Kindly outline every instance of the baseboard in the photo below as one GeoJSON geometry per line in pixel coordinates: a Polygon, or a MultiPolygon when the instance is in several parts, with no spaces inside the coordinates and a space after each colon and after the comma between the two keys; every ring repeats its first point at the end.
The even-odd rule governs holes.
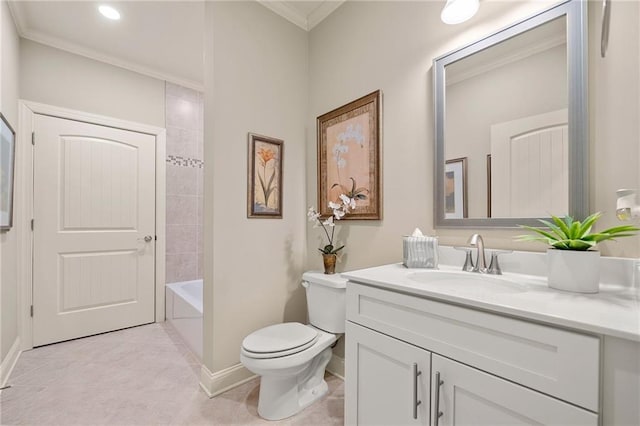
{"type": "Polygon", "coordinates": [[[201,366],[200,386],[210,398],[214,397],[226,391],[242,384],[256,377],[256,375],[246,369],[243,365],[239,363],[229,368],[213,373],[204,365],[201,366]]]}
{"type": "Polygon", "coordinates": [[[345,372],[345,359],[334,354],[333,354],[326,368],[328,372],[341,379],[344,380],[345,372]]]}
{"type": "Polygon", "coordinates": [[[20,346],[20,339],[21,338],[17,337],[14,342],[6,356],[5,359],[0,362],[0,388],[4,387],[12,371],[16,364],[21,353],[20,346]]]}

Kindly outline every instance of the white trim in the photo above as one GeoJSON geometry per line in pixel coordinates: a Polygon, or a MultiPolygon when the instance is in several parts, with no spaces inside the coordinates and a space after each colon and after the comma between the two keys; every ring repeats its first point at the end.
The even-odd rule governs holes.
{"type": "Polygon", "coordinates": [[[156,228],[155,255],[156,257],[155,280],[156,293],[155,322],[163,322],[166,316],[165,309],[166,260],[166,129],[160,129],[159,133],[156,134],[156,228]]]}
{"type": "Polygon", "coordinates": [[[447,87],[473,77],[524,59],[562,45],[566,45],[567,43],[565,35],[555,37],[546,39],[538,42],[534,45],[529,46],[525,49],[519,50],[500,58],[498,58],[489,63],[478,65],[451,75],[447,75],[446,83],[447,87]]]}
{"type": "Polygon", "coordinates": [[[245,368],[242,364],[239,363],[226,369],[213,373],[203,364],[201,368],[200,381],[200,386],[208,396],[210,398],[214,397],[224,392],[249,381],[253,379],[257,376],[245,368]]]}
{"type": "Polygon", "coordinates": [[[25,102],[20,99],[19,104],[19,121],[17,138],[19,142],[16,152],[16,183],[18,187],[15,191],[22,196],[16,198],[14,205],[14,213],[16,217],[25,219],[19,221],[16,228],[18,247],[18,264],[19,320],[19,331],[22,351],[33,348],[32,319],[30,315],[30,308],[32,301],[32,235],[30,229],[30,220],[33,216],[33,147],[30,140],[33,127],[33,112],[25,102]]]}
{"type": "Polygon", "coordinates": [[[35,113],[148,134],[156,137],[156,228],[155,303],[155,322],[164,321],[165,313],[165,285],[166,211],[166,130],[163,128],[60,107],[23,100],[19,100],[19,116],[18,137],[20,149],[16,151],[16,181],[20,187],[16,191],[23,195],[16,204],[14,214],[25,219],[18,222],[17,233],[19,258],[18,263],[18,278],[20,298],[20,323],[19,332],[22,351],[33,348],[32,321],[30,314],[30,307],[33,299],[32,290],[32,236],[30,228],[30,220],[33,216],[33,146],[31,142],[35,113]]]}
{"type": "Polygon", "coordinates": [[[25,17],[17,1],[7,1],[7,6],[8,6],[18,33],[21,37],[24,33],[24,30],[27,26],[25,17]]]}
{"type": "Polygon", "coordinates": [[[272,11],[277,14],[306,31],[310,30],[309,29],[307,19],[307,17],[299,13],[299,11],[292,7],[281,1],[261,0],[257,0],[261,5],[272,11]]]}
{"type": "Polygon", "coordinates": [[[22,8],[13,2],[7,2],[18,33],[22,38],[59,49],[81,56],[125,69],[161,80],[170,82],[199,91],[204,91],[204,84],[203,82],[177,76],[173,74],[159,71],[144,65],[99,52],[95,50],[28,28],[22,8]]]}
{"type": "Polygon", "coordinates": [[[306,16],[297,9],[289,5],[287,1],[265,0],[258,0],[256,1],[265,7],[306,31],[310,31],[312,29],[339,7],[347,0],[339,0],[335,1],[331,0],[327,0],[306,16]]]}
{"type": "Polygon", "coordinates": [[[347,0],[340,0],[338,1],[326,1],[308,15],[307,20],[308,32],[312,29],[332,13],[343,4],[347,0]]]}
{"type": "Polygon", "coordinates": [[[20,346],[20,337],[18,336],[15,340],[10,349],[5,357],[5,359],[0,362],[0,388],[5,386],[18,360],[21,353],[20,346]]]}
{"type": "Polygon", "coordinates": [[[345,359],[334,354],[333,354],[326,368],[326,371],[339,378],[345,381],[345,359]]]}

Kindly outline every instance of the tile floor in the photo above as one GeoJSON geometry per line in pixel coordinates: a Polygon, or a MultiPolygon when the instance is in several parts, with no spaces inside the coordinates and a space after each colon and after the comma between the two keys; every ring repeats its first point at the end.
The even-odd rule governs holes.
{"type": "Polygon", "coordinates": [[[210,400],[198,386],[200,364],[197,359],[186,347],[169,324],[147,325],[43,347],[23,352],[9,380],[10,388],[0,391],[0,425],[157,425],[161,424],[182,425],[238,425],[242,424],[297,425],[343,425],[344,387],[342,380],[328,374],[329,393],[325,398],[297,415],[280,422],[267,422],[257,416],[259,381],[255,379],[210,400]]]}

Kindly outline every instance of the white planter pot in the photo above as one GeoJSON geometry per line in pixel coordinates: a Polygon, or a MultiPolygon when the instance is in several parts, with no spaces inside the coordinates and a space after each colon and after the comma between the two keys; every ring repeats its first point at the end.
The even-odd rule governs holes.
{"type": "Polygon", "coordinates": [[[549,287],[560,290],[583,293],[598,293],[599,289],[600,273],[600,252],[596,251],[573,251],[569,250],[547,249],[548,283],[549,287]]]}

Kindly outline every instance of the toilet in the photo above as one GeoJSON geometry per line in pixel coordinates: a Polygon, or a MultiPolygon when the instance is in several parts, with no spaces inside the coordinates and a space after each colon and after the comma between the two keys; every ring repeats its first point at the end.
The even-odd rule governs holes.
{"type": "Polygon", "coordinates": [[[325,369],[332,355],[332,346],[345,330],[345,309],[346,279],[341,278],[339,274],[327,275],[320,272],[304,272],[302,284],[306,291],[309,321],[309,325],[293,322],[272,325],[253,332],[243,340],[240,358],[243,365],[252,372],[261,376],[258,407],[259,415],[268,420],[279,420],[292,416],[324,396],[329,391],[324,377],[325,369]]]}

